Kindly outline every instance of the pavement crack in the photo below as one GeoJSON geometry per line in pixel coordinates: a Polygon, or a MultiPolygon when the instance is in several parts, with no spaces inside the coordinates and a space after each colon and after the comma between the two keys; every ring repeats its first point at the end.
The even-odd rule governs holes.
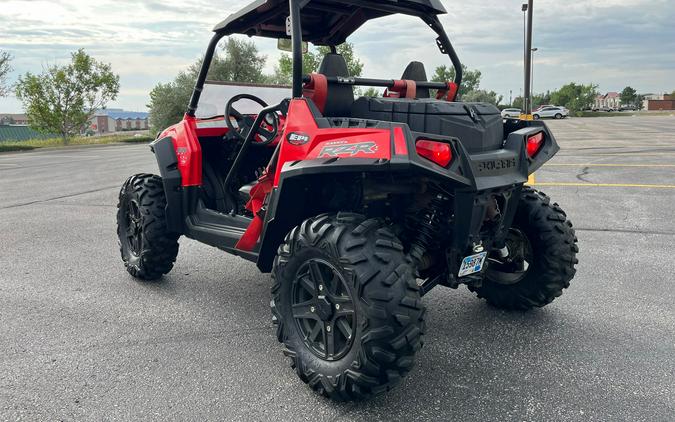
{"type": "Polygon", "coordinates": [[[590,167],[586,166],[582,168],[581,172],[576,175],[576,179],[587,183],[591,183],[590,181],[583,177],[589,175],[590,171],[590,167]]]}
{"type": "Polygon", "coordinates": [[[46,199],[40,200],[31,201],[22,203],[14,204],[8,206],[0,207],[0,209],[6,209],[22,207],[62,199],[74,197],[86,194],[99,192],[119,187],[119,185],[115,185],[86,191],[65,195],[63,195],[46,199]]]}
{"type": "Polygon", "coordinates": [[[575,227],[575,231],[599,232],[608,233],[618,233],[635,234],[656,235],[675,236],[675,232],[668,231],[648,230],[626,229],[620,229],[598,228],[585,228],[575,227]]]}

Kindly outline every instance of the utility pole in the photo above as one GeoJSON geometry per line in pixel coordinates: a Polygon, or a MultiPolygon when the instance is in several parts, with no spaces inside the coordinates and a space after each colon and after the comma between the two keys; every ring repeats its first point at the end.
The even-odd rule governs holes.
{"type": "Polygon", "coordinates": [[[538,48],[532,48],[531,51],[532,52],[531,69],[530,79],[531,79],[530,87],[531,91],[531,98],[530,105],[531,103],[531,108],[534,109],[534,98],[535,94],[534,85],[534,55],[538,50],[538,48]]]}
{"type": "Polygon", "coordinates": [[[524,100],[524,111],[527,120],[532,120],[532,95],[531,91],[532,55],[532,36],[533,14],[533,0],[528,0],[528,4],[523,4],[523,12],[527,12],[527,21],[525,39],[525,79],[524,87],[525,91],[524,100]]]}

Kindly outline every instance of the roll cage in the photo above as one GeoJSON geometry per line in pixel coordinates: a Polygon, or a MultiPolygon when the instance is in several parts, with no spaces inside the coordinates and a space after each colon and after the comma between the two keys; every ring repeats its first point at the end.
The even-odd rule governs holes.
{"type": "MultiPolygon", "coordinates": [[[[210,42],[189,104],[187,114],[194,117],[213,57],[219,41],[226,36],[234,34],[272,38],[291,38],[293,48],[293,79],[292,88],[293,98],[300,98],[303,94],[303,84],[310,80],[303,74],[303,53],[302,42],[307,41],[317,45],[326,45],[332,47],[344,43],[348,37],[365,23],[370,20],[395,14],[404,14],[421,18],[438,36],[436,41],[441,53],[448,55],[455,70],[455,84],[458,89],[462,81],[462,65],[451,42],[440,21],[438,15],[447,13],[440,0],[386,0],[382,1],[288,0],[256,0],[245,8],[230,16],[214,28],[215,33],[210,42]]],[[[361,78],[330,78],[327,83],[396,88],[394,80],[369,79],[361,78]]],[[[417,82],[417,86],[421,88],[444,90],[448,88],[447,83],[417,82]]]]}

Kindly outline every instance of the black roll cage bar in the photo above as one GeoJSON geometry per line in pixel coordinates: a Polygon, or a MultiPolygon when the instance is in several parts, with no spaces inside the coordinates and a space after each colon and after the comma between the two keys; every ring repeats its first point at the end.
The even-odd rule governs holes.
{"type": "MultiPolygon", "coordinates": [[[[293,49],[293,69],[292,73],[293,77],[292,92],[293,98],[301,98],[303,93],[303,84],[309,80],[303,74],[303,53],[302,42],[301,9],[309,0],[289,0],[291,35],[293,49]]],[[[459,87],[462,81],[463,71],[460,60],[446,32],[437,15],[425,15],[420,17],[438,36],[436,41],[441,53],[448,55],[455,70],[455,76],[454,83],[459,87]]],[[[231,34],[224,31],[217,31],[212,38],[208,46],[191,98],[187,112],[188,116],[194,117],[218,43],[224,37],[231,34]]],[[[388,80],[357,78],[328,78],[328,82],[334,84],[343,84],[361,86],[373,86],[393,88],[395,80],[388,80]]],[[[447,89],[447,85],[443,83],[425,82],[417,82],[417,87],[433,89],[447,89]]],[[[334,52],[336,46],[330,46],[334,52]]]]}

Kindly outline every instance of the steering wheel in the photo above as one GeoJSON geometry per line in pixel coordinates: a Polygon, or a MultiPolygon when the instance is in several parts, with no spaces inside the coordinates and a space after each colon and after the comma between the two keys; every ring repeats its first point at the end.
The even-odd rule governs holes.
{"type": "MultiPolygon", "coordinates": [[[[258,97],[250,94],[241,94],[233,97],[228,101],[225,111],[225,120],[230,133],[243,142],[251,130],[256,118],[249,115],[243,115],[233,108],[233,104],[244,99],[253,101],[265,108],[268,107],[267,103],[258,97]],[[235,128],[229,116],[235,117],[239,129],[235,128]]],[[[253,142],[252,145],[262,146],[266,146],[272,143],[276,139],[278,132],[279,120],[276,113],[270,112],[265,115],[263,121],[255,130],[260,140],[259,142],[253,142]],[[263,124],[266,126],[264,129],[263,124]]]]}

